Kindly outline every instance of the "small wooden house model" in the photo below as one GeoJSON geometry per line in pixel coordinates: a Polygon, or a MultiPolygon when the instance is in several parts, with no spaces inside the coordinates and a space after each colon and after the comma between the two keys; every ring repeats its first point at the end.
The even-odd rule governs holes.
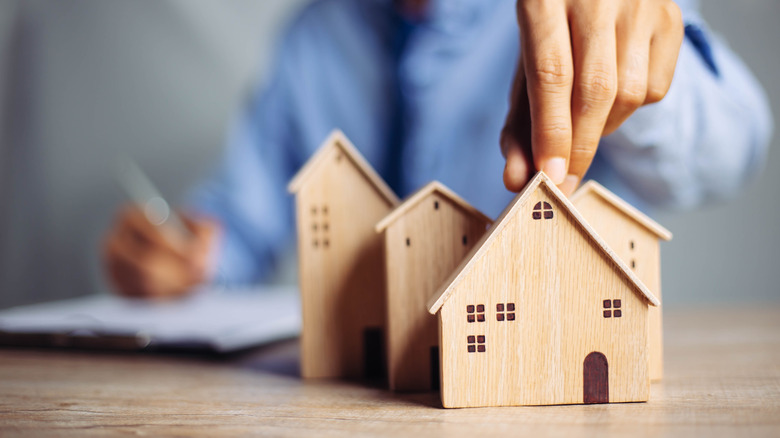
{"type": "MultiPolygon", "coordinates": [[[[662,302],[660,267],[660,240],[670,241],[672,237],[671,232],[596,182],[588,181],[569,198],[571,202],[618,256],[622,259],[657,298],[662,302]]],[[[661,380],[663,376],[662,306],[650,308],[649,316],[650,320],[650,375],[651,381],[661,380]]]]}
{"type": "Polygon", "coordinates": [[[419,190],[385,217],[376,227],[377,232],[384,232],[387,270],[387,306],[388,380],[391,391],[425,391],[439,388],[439,373],[438,328],[436,318],[426,311],[426,303],[472,247],[483,235],[492,221],[441,183],[434,181],[419,190]]]}
{"type": "Polygon", "coordinates": [[[429,311],[439,316],[440,334],[441,397],[444,407],[537,405],[645,401],[649,398],[648,340],[648,306],[658,305],[658,300],[598,235],[546,175],[538,173],[511,203],[429,302],[429,311]]]}
{"type": "Polygon", "coordinates": [[[302,300],[301,373],[304,378],[333,377],[383,377],[384,362],[385,289],[386,285],[383,240],[374,230],[375,224],[400,202],[396,196],[343,134],[335,130],[289,184],[289,192],[296,194],[296,207],[300,279],[299,283],[302,300]]]}

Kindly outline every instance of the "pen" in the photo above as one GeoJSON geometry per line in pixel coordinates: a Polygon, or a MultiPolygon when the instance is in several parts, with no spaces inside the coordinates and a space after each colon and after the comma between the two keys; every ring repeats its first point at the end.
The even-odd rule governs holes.
{"type": "MultiPolygon", "coordinates": [[[[169,204],[141,168],[131,159],[127,157],[122,157],[119,162],[117,180],[119,184],[131,199],[142,211],[149,222],[157,226],[165,226],[186,239],[194,238],[192,231],[187,227],[179,215],[171,209],[169,204]]],[[[217,265],[214,273],[218,283],[222,277],[221,270],[217,265]]],[[[226,290],[228,286],[222,284],[226,290]]]]}
{"type": "Polygon", "coordinates": [[[192,233],[177,213],[171,209],[169,204],[148,177],[131,158],[122,158],[119,162],[117,177],[117,181],[132,200],[142,211],[149,222],[157,226],[167,225],[186,238],[192,237],[192,233]]]}

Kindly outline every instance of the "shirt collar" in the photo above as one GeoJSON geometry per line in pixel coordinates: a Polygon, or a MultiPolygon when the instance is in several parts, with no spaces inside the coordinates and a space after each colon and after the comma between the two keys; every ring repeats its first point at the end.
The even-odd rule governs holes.
{"type": "MultiPolygon", "coordinates": [[[[459,34],[468,30],[478,23],[480,18],[491,11],[502,1],[509,0],[431,0],[426,15],[421,21],[409,24],[426,26],[438,31],[449,34],[459,34]]],[[[383,9],[397,13],[396,0],[370,0],[381,5],[383,9]]]]}
{"type": "Polygon", "coordinates": [[[447,34],[459,34],[470,29],[480,22],[480,18],[494,9],[500,0],[430,0],[429,10],[426,21],[429,26],[437,30],[447,34]]]}

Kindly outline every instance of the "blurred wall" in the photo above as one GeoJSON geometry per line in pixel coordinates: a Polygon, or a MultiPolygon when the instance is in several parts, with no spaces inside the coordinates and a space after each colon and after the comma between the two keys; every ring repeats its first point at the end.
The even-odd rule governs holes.
{"type": "MultiPolygon", "coordinates": [[[[274,39],[283,23],[307,0],[194,0],[122,1],[72,0],[67,2],[28,0],[20,1],[0,0],[0,307],[91,293],[103,289],[98,260],[98,241],[124,197],[113,181],[114,158],[120,151],[135,158],[170,199],[177,200],[199,179],[219,156],[227,123],[240,107],[243,97],[268,65],[274,39]]],[[[780,300],[778,254],[780,239],[780,173],[775,139],[766,172],[737,200],[691,213],[660,214],[661,221],[675,233],[675,239],[663,246],[664,296],[666,305],[780,300]]],[[[776,50],[780,37],[775,21],[780,15],[780,3],[775,0],[706,0],[701,6],[712,27],[722,32],[753,69],[767,89],[775,109],[780,108],[780,86],[773,80],[780,67],[776,50]]]]}
{"type": "Polygon", "coordinates": [[[118,1],[74,0],[68,1],[0,0],[0,65],[3,94],[0,133],[0,307],[89,293],[102,288],[98,262],[98,242],[117,207],[126,199],[114,181],[115,158],[120,151],[134,157],[169,198],[179,199],[219,156],[226,126],[259,73],[270,63],[273,40],[290,15],[300,6],[302,0],[170,0],[118,1]]]}

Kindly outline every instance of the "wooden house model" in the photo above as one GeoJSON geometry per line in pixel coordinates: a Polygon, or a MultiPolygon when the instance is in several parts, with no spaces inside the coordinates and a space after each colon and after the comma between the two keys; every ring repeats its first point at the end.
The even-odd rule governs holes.
{"type": "Polygon", "coordinates": [[[384,232],[387,270],[387,303],[388,381],[391,391],[425,391],[439,388],[439,374],[438,327],[436,318],[426,311],[426,303],[474,245],[483,235],[492,221],[487,217],[441,183],[434,181],[416,192],[379,222],[376,227],[377,232],[384,232]]]}
{"type": "Polygon", "coordinates": [[[657,299],[630,268],[608,246],[545,174],[539,172],[515,198],[429,302],[428,310],[439,317],[440,339],[441,398],[444,407],[510,406],[646,401],[649,397],[648,308],[659,304],[657,299]]]}
{"type": "Polygon", "coordinates": [[[399,202],[398,198],[349,141],[340,131],[334,131],[289,184],[289,191],[295,194],[303,328],[301,335],[301,373],[304,378],[351,377],[383,377],[384,367],[385,288],[386,284],[383,239],[374,230],[376,223],[388,214],[399,202]]]}
{"type": "MultiPolygon", "coordinates": [[[[611,248],[661,302],[660,247],[660,240],[670,241],[672,237],[671,232],[596,182],[588,181],[569,198],[571,202],[588,222],[611,248]]],[[[663,376],[662,306],[650,308],[649,318],[650,322],[649,344],[650,352],[650,381],[660,381],[663,376]]]]}

